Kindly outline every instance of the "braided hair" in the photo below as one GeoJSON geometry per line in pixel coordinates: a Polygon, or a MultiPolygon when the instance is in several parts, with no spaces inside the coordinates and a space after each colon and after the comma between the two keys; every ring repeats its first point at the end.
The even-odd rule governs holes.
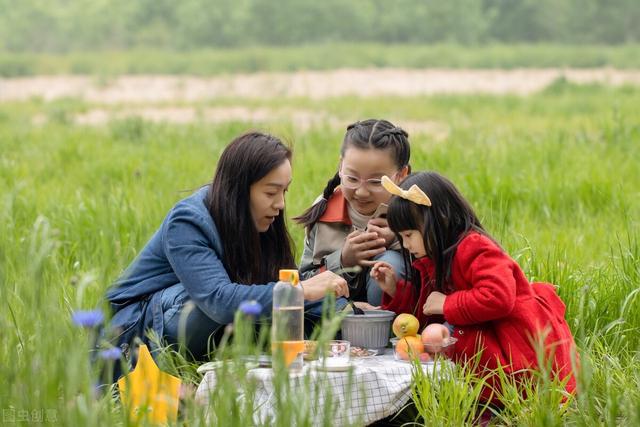
{"type": "MultiPolygon", "coordinates": [[[[347,149],[351,147],[366,149],[390,150],[399,169],[409,166],[410,152],[410,146],[407,132],[386,120],[370,119],[349,124],[341,148],[341,156],[343,157],[347,149]]],[[[333,177],[329,179],[323,191],[321,199],[309,208],[301,215],[293,219],[310,230],[324,213],[329,199],[341,181],[337,170],[333,177]]]]}

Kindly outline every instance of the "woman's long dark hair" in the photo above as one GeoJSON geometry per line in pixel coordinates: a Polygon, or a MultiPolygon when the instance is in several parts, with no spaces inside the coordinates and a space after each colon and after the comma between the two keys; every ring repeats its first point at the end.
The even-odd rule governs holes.
{"type": "MultiPolygon", "coordinates": [[[[435,286],[435,290],[445,293],[450,293],[453,289],[450,282],[452,261],[461,240],[470,232],[475,231],[491,238],[485,230],[468,202],[450,180],[435,172],[422,172],[409,175],[399,186],[406,190],[415,184],[430,198],[433,206],[426,206],[417,204],[395,195],[390,202],[387,215],[389,226],[398,236],[399,241],[403,242],[398,233],[414,229],[423,231],[423,239],[427,255],[435,264],[435,286]]],[[[419,286],[419,281],[412,280],[414,285],[419,286]]],[[[405,252],[405,258],[409,255],[405,252]]]]}
{"type": "MultiPolygon", "coordinates": [[[[396,165],[399,169],[409,165],[410,153],[410,146],[407,132],[386,120],[370,119],[349,124],[340,150],[342,158],[349,147],[354,147],[362,149],[371,149],[390,150],[396,165]]],[[[312,228],[326,210],[327,202],[340,182],[339,174],[337,170],[335,174],[327,183],[320,200],[309,208],[300,216],[293,218],[296,222],[304,226],[308,229],[312,228]]]]}
{"type": "Polygon", "coordinates": [[[250,132],[236,138],[226,147],[219,160],[214,178],[205,202],[219,232],[224,253],[222,261],[231,279],[238,283],[264,283],[277,280],[279,268],[296,268],[292,250],[293,245],[285,223],[285,213],[284,208],[266,232],[258,233],[250,211],[250,187],[284,162],[291,159],[291,150],[276,137],[258,132],[250,132]]]}

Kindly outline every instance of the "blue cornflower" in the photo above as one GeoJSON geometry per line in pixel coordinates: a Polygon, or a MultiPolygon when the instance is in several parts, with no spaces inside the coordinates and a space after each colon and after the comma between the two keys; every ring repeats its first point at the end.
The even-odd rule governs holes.
{"type": "Polygon", "coordinates": [[[248,316],[259,316],[262,311],[262,305],[254,300],[248,300],[250,301],[245,301],[240,304],[239,309],[242,313],[248,316]]]}
{"type": "Polygon", "coordinates": [[[104,319],[104,313],[100,310],[77,310],[72,315],[72,319],[75,324],[82,327],[87,328],[92,328],[97,326],[101,324],[104,319]]]}
{"type": "Polygon", "coordinates": [[[101,359],[108,360],[117,360],[121,357],[122,353],[122,350],[118,347],[111,347],[111,348],[103,350],[99,352],[99,356],[101,359]]]}

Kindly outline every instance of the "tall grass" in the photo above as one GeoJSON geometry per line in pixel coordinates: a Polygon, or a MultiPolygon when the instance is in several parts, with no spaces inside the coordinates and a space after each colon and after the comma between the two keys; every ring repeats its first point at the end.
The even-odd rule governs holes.
{"type": "Polygon", "coordinates": [[[75,52],[66,54],[18,53],[0,52],[0,76],[11,77],[50,74],[85,74],[103,76],[135,74],[209,75],[242,72],[312,70],[326,70],[340,68],[394,67],[399,68],[511,68],[528,67],[545,68],[566,67],[585,68],[610,67],[627,69],[640,67],[638,44],[613,46],[595,45],[514,44],[508,45],[503,44],[468,46],[452,44],[421,45],[415,44],[328,43],[286,47],[255,47],[182,51],[141,49],[128,51],[75,52]]]}
{"type": "MultiPolygon", "coordinates": [[[[550,424],[598,425],[637,425],[640,421],[640,290],[639,194],[640,124],[637,113],[640,93],[635,89],[578,88],[560,83],[546,92],[528,98],[484,96],[308,100],[282,100],[282,105],[330,111],[346,123],[369,116],[385,117],[399,124],[431,119],[445,124],[452,130],[443,141],[424,132],[411,132],[413,170],[435,169],[450,177],[470,200],[487,228],[517,260],[531,279],[554,282],[567,306],[567,317],[580,349],[581,365],[578,397],[563,412],[544,404],[544,396],[519,403],[530,417],[504,412],[496,422],[514,425],[548,419],[550,424]]],[[[130,119],[95,128],[70,125],[66,117],[88,106],[73,100],[49,104],[36,101],[0,105],[0,300],[3,307],[0,311],[0,407],[16,417],[39,410],[65,425],[112,425],[125,423],[121,409],[107,396],[95,395],[96,371],[87,360],[93,333],[71,325],[71,311],[101,305],[104,291],[147,241],[172,204],[212,178],[217,157],[227,142],[252,125],[248,123],[165,125],[130,119]],[[32,124],[31,117],[42,113],[54,118],[42,126],[32,124]]],[[[288,197],[287,214],[293,217],[310,204],[336,169],[342,131],[320,124],[303,132],[288,124],[265,124],[266,129],[294,140],[294,180],[288,197]]],[[[230,381],[221,387],[213,412],[241,414],[241,420],[251,420],[251,408],[239,406],[232,398],[237,383],[230,381]]],[[[169,353],[162,366],[195,385],[200,379],[192,365],[178,353],[169,353]]],[[[205,424],[204,409],[187,397],[180,419],[191,426],[205,424]]],[[[271,423],[308,417],[307,409],[296,409],[293,397],[283,396],[283,417],[271,423]]],[[[300,253],[302,229],[290,227],[300,253]]],[[[440,414],[457,411],[452,402],[438,408],[440,414]]],[[[431,411],[423,411],[426,424],[431,411]]]]}

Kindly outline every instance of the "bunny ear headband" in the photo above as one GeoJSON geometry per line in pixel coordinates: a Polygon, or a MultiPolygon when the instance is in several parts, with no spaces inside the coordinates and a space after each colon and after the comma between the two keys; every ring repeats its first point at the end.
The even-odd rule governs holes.
{"type": "Polygon", "coordinates": [[[402,198],[421,205],[430,206],[432,205],[431,201],[427,195],[415,184],[411,186],[408,190],[403,190],[397,185],[387,176],[383,176],[381,180],[384,188],[391,194],[396,195],[402,198]]]}

